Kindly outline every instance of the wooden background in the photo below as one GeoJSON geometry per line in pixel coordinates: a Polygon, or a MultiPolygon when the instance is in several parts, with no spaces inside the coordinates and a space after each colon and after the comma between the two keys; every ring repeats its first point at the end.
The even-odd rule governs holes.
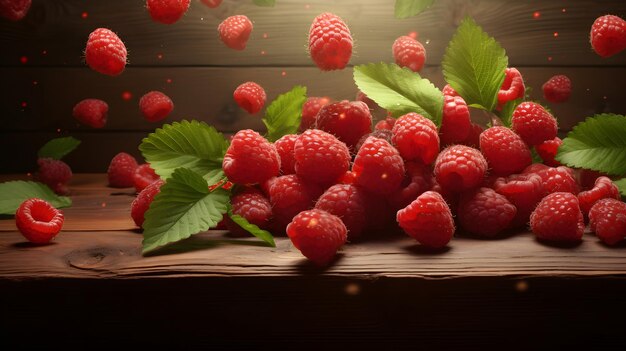
{"type": "Polygon", "coordinates": [[[356,92],[351,69],[323,73],[314,67],[306,51],[308,29],[313,18],[321,12],[330,11],[342,17],[350,27],[356,43],[351,65],[392,60],[391,45],[396,37],[415,31],[427,50],[427,65],[421,74],[441,88],[444,84],[439,64],[446,46],[461,19],[468,13],[506,48],[511,65],[519,68],[534,91],[534,98],[541,99],[540,86],[554,74],[567,74],[573,80],[573,96],[567,104],[549,105],[559,119],[562,133],[579,121],[597,112],[625,113],[626,107],[622,86],[626,72],[626,52],[603,60],[592,51],[588,42],[589,29],[596,17],[606,14],[626,15],[626,1],[556,0],[545,1],[457,0],[437,0],[435,6],[415,18],[400,20],[393,18],[393,0],[314,0],[308,1],[278,0],[275,8],[256,7],[251,0],[225,0],[218,9],[211,9],[194,0],[186,16],[173,26],[153,22],[145,9],[143,0],[122,1],[34,0],[30,13],[24,20],[16,23],[0,20],[0,68],[2,92],[0,96],[0,173],[27,172],[35,169],[36,150],[48,140],[59,135],[73,135],[84,142],[67,160],[75,172],[104,172],[112,156],[121,151],[130,152],[139,157],[137,146],[143,137],[160,125],[143,121],[137,106],[138,100],[148,90],[162,90],[174,100],[176,109],[167,122],[184,119],[201,119],[227,133],[244,128],[262,129],[261,114],[252,116],[239,109],[232,99],[232,90],[243,81],[253,80],[264,86],[268,94],[268,101],[297,84],[308,86],[310,96],[326,95],[336,99],[353,99],[356,92]],[[97,27],[109,27],[124,40],[129,51],[129,65],[122,75],[114,78],[98,74],[85,67],[82,54],[88,34],[97,27]],[[254,30],[246,51],[229,50],[220,41],[215,28],[223,18],[236,14],[246,14],[254,23],[254,30]],[[71,116],[72,106],[83,98],[101,98],[110,105],[108,125],[100,131],[79,125],[71,116]],[[132,92],[131,100],[122,100],[122,92],[132,92]]]}

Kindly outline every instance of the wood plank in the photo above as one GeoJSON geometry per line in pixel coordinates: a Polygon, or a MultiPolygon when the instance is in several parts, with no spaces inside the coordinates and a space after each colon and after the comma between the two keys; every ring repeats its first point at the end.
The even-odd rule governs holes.
{"type": "Polygon", "coordinates": [[[518,1],[482,0],[465,1],[451,0],[438,0],[432,8],[417,17],[400,21],[393,18],[393,1],[321,0],[308,1],[280,0],[274,9],[254,6],[251,1],[227,0],[218,9],[212,10],[194,1],[188,13],[179,23],[169,26],[153,23],[140,0],[133,3],[117,1],[34,0],[31,12],[24,21],[13,23],[6,21],[0,21],[0,45],[11,50],[0,58],[0,65],[20,65],[20,56],[27,56],[31,65],[82,65],[84,44],[89,33],[98,26],[110,27],[122,37],[130,51],[130,65],[240,65],[244,66],[311,65],[306,49],[307,33],[313,18],[321,12],[330,11],[342,16],[350,27],[355,39],[355,51],[351,63],[356,64],[391,59],[391,46],[395,38],[413,31],[418,32],[428,51],[428,64],[439,64],[447,44],[460,20],[467,15],[472,16],[488,32],[498,39],[506,49],[513,65],[626,65],[626,54],[604,60],[590,50],[588,39],[590,27],[596,17],[609,13],[623,16],[626,12],[626,3],[619,1],[580,0],[567,2],[526,0],[518,1]],[[222,19],[233,14],[247,14],[256,25],[248,47],[243,53],[227,49],[218,39],[216,28],[222,19]],[[539,19],[532,18],[535,10],[541,14],[539,19]],[[81,16],[84,11],[89,15],[85,20],[81,16]]]}

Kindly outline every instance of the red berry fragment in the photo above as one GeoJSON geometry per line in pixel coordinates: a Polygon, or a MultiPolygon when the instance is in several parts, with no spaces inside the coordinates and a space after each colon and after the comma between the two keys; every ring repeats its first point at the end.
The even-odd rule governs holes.
{"type": "Polygon", "coordinates": [[[97,99],[85,99],[76,104],[73,110],[73,117],[83,124],[87,125],[93,128],[103,128],[107,122],[108,104],[104,101],[97,99]]]}
{"type": "Polygon", "coordinates": [[[296,141],[298,139],[298,135],[294,134],[287,134],[275,141],[274,144],[279,155],[280,156],[281,174],[285,175],[290,174],[295,174],[295,163],[296,163],[294,150],[296,141]]]}
{"type": "Polygon", "coordinates": [[[71,179],[73,174],[69,166],[64,161],[47,158],[40,158],[37,162],[39,166],[38,175],[38,180],[50,187],[54,192],[60,195],[64,195],[69,192],[67,185],[71,179]]]}
{"type": "Polygon", "coordinates": [[[31,6],[32,2],[31,0],[0,0],[0,16],[11,21],[18,21],[24,18],[28,12],[31,6]]]}
{"type": "Polygon", "coordinates": [[[531,215],[530,220],[531,228],[536,237],[543,240],[561,242],[573,242],[581,240],[585,226],[577,197],[571,193],[557,192],[549,195],[543,198],[531,215]]]}
{"type": "Polygon", "coordinates": [[[605,243],[608,245],[614,245],[623,240],[626,236],[626,203],[612,198],[605,198],[595,203],[589,213],[591,231],[595,232],[598,237],[605,243]]]}
{"type": "Polygon", "coordinates": [[[505,79],[498,94],[498,106],[502,107],[505,104],[510,101],[523,98],[525,94],[525,87],[523,79],[521,73],[515,68],[507,68],[505,72],[505,79]]]}
{"type": "Polygon", "coordinates": [[[516,215],[517,211],[516,207],[505,197],[499,194],[492,189],[488,188],[480,188],[472,192],[464,193],[461,197],[458,207],[458,217],[461,227],[468,232],[485,237],[494,237],[509,227],[516,215]]]}
{"type": "Polygon", "coordinates": [[[49,203],[41,199],[35,198],[31,198],[23,202],[17,210],[15,215],[16,225],[18,229],[26,239],[35,244],[45,244],[49,242],[61,231],[64,220],[64,216],[62,212],[54,207],[49,203]]]}
{"type": "Polygon", "coordinates": [[[517,211],[515,218],[512,221],[510,227],[515,228],[524,226],[528,224],[530,216],[536,206],[543,197],[544,193],[542,179],[536,174],[530,174],[525,175],[521,174],[517,175],[512,175],[507,178],[498,178],[494,183],[493,187],[496,192],[504,196],[516,207],[517,211]]]}
{"type": "Polygon", "coordinates": [[[302,115],[301,122],[299,128],[299,132],[301,133],[315,125],[316,117],[321,108],[327,105],[333,101],[328,97],[309,97],[303,105],[302,110],[302,115]]]}
{"type": "Polygon", "coordinates": [[[513,113],[512,120],[512,128],[522,139],[527,145],[539,145],[545,141],[555,139],[557,132],[557,120],[542,106],[533,102],[523,102],[517,106],[513,113]]]}
{"type": "Polygon", "coordinates": [[[367,195],[364,190],[354,185],[346,184],[335,184],[328,189],[319,197],[314,208],[326,211],[331,214],[335,215],[341,219],[348,231],[348,239],[354,239],[359,237],[366,228],[367,222],[367,195]]]}
{"type": "Polygon", "coordinates": [[[595,203],[600,200],[606,198],[620,199],[620,193],[618,187],[607,177],[602,176],[596,179],[595,184],[593,188],[589,190],[578,193],[578,198],[580,206],[582,213],[586,216],[588,215],[590,210],[595,203]]]}
{"type": "Polygon", "coordinates": [[[544,164],[548,166],[555,167],[561,166],[561,163],[556,160],[555,158],[557,154],[559,146],[562,144],[562,140],[558,137],[551,140],[547,140],[540,144],[535,146],[535,149],[544,162],[544,164]]]}
{"type": "Polygon", "coordinates": [[[566,101],[570,98],[572,89],[571,84],[571,80],[567,76],[563,75],[555,75],[545,82],[542,87],[544,98],[550,102],[557,103],[561,103],[566,101]]]}
{"type": "Polygon", "coordinates": [[[482,183],[487,171],[487,162],[482,154],[476,149],[462,145],[453,145],[443,150],[438,157],[435,163],[434,173],[438,183],[445,190],[455,192],[460,192],[478,187],[482,183]]]}
{"type": "Polygon", "coordinates": [[[446,145],[461,143],[466,140],[470,134],[471,126],[470,114],[468,106],[462,97],[458,96],[444,95],[444,105],[442,122],[440,132],[441,144],[446,145]]]}
{"type": "Polygon", "coordinates": [[[394,125],[395,125],[396,119],[392,117],[386,117],[386,118],[377,122],[374,129],[377,131],[378,130],[387,130],[391,131],[392,130],[394,125]]]}
{"type": "Polygon", "coordinates": [[[280,170],[280,157],[274,145],[269,142],[258,133],[249,129],[238,131],[235,135],[234,135],[224,157],[222,167],[225,174],[231,182],[239,184],[255,184],[262,183],[278,174],[280,170]]]}
{"type": "Polygon", "coordinates": [[[138,195],[133,201],[131,205],[131,216],[133,220],[138,227],[142,228],[143,224],[145,220],[145,213],[149,208],[155,196],[160,192],[160,188],[165,183],[161,180],[159,180],[154,182],[141,191],[138,195]]]}
{"type": "Polygon", "coordinates": [[[487,160],[491,168],[496,175],[506,176],[512,174],[521,172],[526,167],[532,163],[532,159],[530,151],[528,147],[520,137],[511,130],[505,127],[495,126],[484,131],[480,136],[480,149],[487,160]]]}
{"type": "Polygon", "coordinates": [[[136,159],[132,156],[124,152],[120,152],[112,159],[107,172],[108,178],[109,186],[119,188],[134,187],[134,175],[138,165],[136,159]]]}
{"type": "Polygon", "coordinates": [[[188,9],[190,4],[190,0],[146,0],[146,6],[153,20],[165,24],[172,24],[176,22],[185,14],[188,9]]]}
{"type": "Polygon", "coordinates": [[[426,247],[437,249],[446,246],[451,239],[455,231],[454,223],[450,209],[445,201],[439,193],[431,191],[427,191],[421,195],[408,206],[397,213],[397,220],[401,228],[409,235],[426,247]]]}
{"type": "Polygon", "coordinates": [[[294,146],[295,166],[295,171],[298,176],[305,180],[323,185],[328,185],[332,184],[347,171],[349,170],[351,157],[347,146],[333,135],[318,129],[309,129],[299,136],[294,146]]]}
{"type": "Polygon", "coordinates": [[[256,83],[252,82],[245,82],[237,87],[233,94],[234,99],[239,106],[246,111],[251,114],[255,114],[259,112],[264,106],[266,101],[266,94],[264,90],[261,86],[256,83]]]}
{"type": "Polygon", "coordinates": [[[253,29],[253,24],[246,15],[236,15],[227,18],[219,24],[218,31],[222,42],[228,47],[235,50],[243,50],[245,49],[250,35],[253,29]]]}
{"type": "Polygon", "coordinates": [[[166,118],[174,109],[174,105],[171,99],[166,95],[161,92],[157,91],[152,91],[147,93],[140,99],[139,104],[140,109],[145,119],[150,122],[155,122],[160,121],[166,118]]]}
{"type": "Polygon", "coordinates": [[[103,28],[98,28],[90,34],[86,45],[85,54],[86,62],[90,68],[100,73],[111,76],[116,76],[122,73],[125,68],[127,60],[127,51],[125,45],[117,35],[109,29],[103,28]]]}
{"type": "Polygon", "coordinates": [[[296,248],[300,250],[303,255],[316,264],[322,266],[329,264],[335,256],[337,251],[347,241],[347,231],[345,226],[338,217],[322,210],[316,209],[300,212],[287,227],[287,234],[296,248]]]}
{"type": "Polygon", "coordinates": [[[201,0],[201,2],[205,5],[210,8],[217,8],[221,4],[223,0],[201,0]]]}
{"type": "Polygon", "coordinates": [[[343,99],[343,101],[326,105],[321,108],[318,113],[316,119],[316,128],[323,130],[335,136],[346,144],[353,151],[355,146],[362,136],[371,132],[372,117],[368,106],[363,102],[358,101],[352,102],[343,99]]]}
{"type": "Polygon", "coordinates": [[[360,148],[355,158],[352,170],[356,174],[357,184],[376,194],[391,194],[399,189],[404,178],[405,170],[403,160],[398,151],[385,140],[374,137],[369,137],[360,148]]]}
{"type": "Polygon", "coordinates": [[[440,141],[436,126],[432,121],[416,113],[409,113],[398,118],[393,127],[392,132],[393,133],[392,142],[397,148],[400,154],[404,160],[409,161],[417,160],[426,165],[430,164],[434,161],[438,154],[440,141]]]}
{"type": "Polygon", "coordinates": [[[590,43],[595,52],[600,56],[606,58],[614,55],[620,52],[626,48],[626,21],[617,16],[611,15],[606,15],[600,17],[595,20],[591,28],[590,35],[590,43]]]}
{"type": "Polygon", "coordinates": [[[313,61],[321,70],[325,71],[341,69],[345,68],[351,58],[353,42],[349,28],[341,18],[331,13],[322,13],[314,19],[309,32],[309,49],[310,55],[313,61]]]}
{"type": "Polygon", "coordinates": [[[160,179],[160,178],[150,166],[150,165],[146,163],[138,166],[135,171],[133,178],[135,188],[138,193],[154,182],[160,179]]]}
{"type": "Polygon", "coordinates": [[[426,58],[426,54],[425,49],[421,43],[415,39],[409,36],[401,36],[394,41],[392,48],[393,55],[397,64],[402,67],[407,67],[413,71],[418,72],[423,68],[426,58]]]}

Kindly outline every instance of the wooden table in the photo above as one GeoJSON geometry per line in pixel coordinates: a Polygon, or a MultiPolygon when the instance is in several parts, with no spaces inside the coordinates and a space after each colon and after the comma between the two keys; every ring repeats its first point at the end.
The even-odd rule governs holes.
{"type": "MultiPolygon", "coordinates": [[[[588,233],[580,245],[559,248],[536,241],[531,233],[520,233],[496,240],[482,240],[465,236],[455,237],[446,250],[437,253],[424,250],[412,239],[399,234],[346,245],[334,264],[324,270],[313,267],[286,238],[276,238],[277,248],[269,248],[253,238],[231,238],[226,231],[208,231],[143,258],[140,252],[142,237],[129,216],[133,190],[107,188],[105,174],[77,174],[71,185],[74,206],[64,210],[66,218],[64,229],[50,246],[32,246],[16,231],[13,219],[0,220],[0,300],[2,304],[2,342],[39,345],[60,341],[63,345],[80,346],[87,340],[101,346],[110,344],[225,346],[245,349],[253,346],[314,347],[325,344],[340,347],[356,345],[386,349],[399,345],[460,347],[485,343],[510,348],[542,341],[554,346],[579,345],[586,342],[614,346],[622,343],[626,317],[626,245],[609,249],[588,233]]],[[[0,180],[15,179],[19,176],[2,176],[0,180]]]]}

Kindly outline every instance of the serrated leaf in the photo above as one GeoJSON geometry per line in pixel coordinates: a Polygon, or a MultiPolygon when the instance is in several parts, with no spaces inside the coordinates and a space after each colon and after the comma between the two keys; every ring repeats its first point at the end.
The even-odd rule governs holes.
{"type": "Polygon", "coordinates": [[[427,79],[422,78],[419,74],[395,64],[381,63],[354,66],[354,80],[359,89],[383,108],[391,112],[395,118],[410,112],[415,112],[433,120],[438,127],[441,122],[444,98],[442,93],[427,79]]]}
{"type": "Polygon", "coordinates": [[[306,95],[307,91],[306,87],[300,86],[296,86],[290,91],[280,95],[270,104],[266,111],[263,121],[268,131],[267,138],[270,142],[274,142],[284,135],[297,133],[301,121],[302,107],[306,100],[306,95]]]}
{"type": "Polygon", "coordinates": [[[253,3],[258,6],[267,7],[274,7],[276,1],[274,0],[253,0],[253,3]]]}
{"type": "Polygon", "coordinates": [[[411,17],[419,14],[429,7],[434,3],[434,0],[396,0],[395,5],[395,9],[394,14],[396,19],[403,19],[411,17]]]}
{"type": "Polygon", "coordinates": [[[617,185],[620,190],[622,197],[626,197],[626,178],[621,179],[613,182],[617,185]]]}
{"type": "Polygon", "coordinates": [[[505,51],[493,37],[490,37],[469,17],[462,21],[446,50],[442,63],[443,72],[445,79],[465,100],[470,105],[475,105],[492,112],[497,104],[497,95],[505,77],[505,71],[508,65],[508,58],[505,51]]]}
{"type": "Polygon", "coordinates": [[[0,183],[0,214],[9,215],[14,215],[21,203],[28,199],[35,198],[39,198],[48,202],[56,208],[62,208],[72,206],[72,201],[69,197],[59,196],[54,193],[49,187],[41,183],[29,181],[10,181],[8,182],[0,183]]]}
{"type": "Polygon", "coordinates": [[[219,187],[210,193],[207,182],[200,174],[185,168],[177,168],[163,185],[145,214],[143,247],[143,254],[167,244],[179,241],[216,226],[228,209],[229,199],[229,192],[219,187]]]}
{"type": "Polygon", "coordinates": [[[228,214],[231,219],[242,228],[254,236],[262,240],[274,248],[276,245],[274,239],[271,233],[265,230],[261,229],[257,226],[248,222],[243,216],[233,214],[231,210],[229,210],[228,214]]]}
{"type": "Polygon", "coordinates": [[[38,158],[50,158],[54,159],[59,160],[68,154],[80,145],[81,141],[70,136],[71,137],[56,138],[49,141],[38,151],[38,158]]]}
{"type": "Polygon", "coordinates": [[[626,175],[626,116],[612,114],[599,114],[576,125],[563,141],[556,156],[556,160],[567,166],[594,170],[613,175],[626,175]]]}
{"type": "Polygon", "coordinates": [[[146,160],[160,177],[164,179],[170,177],[175,170],[181,167],[186,168],[199,174],[212,185],[224,177],[222,166],[223,157],[228,147],[228,141],[213,127],[203,122],[185,121],[175,122],[171,125],[167,124],[160,128],[143,140],[139,148],[146,160]]]}
{"type": "Polygon", "coordinates": [[[523,99],[517,99],[509,101],[502,107],[502,109],[498,114],[505,127],[511,128],[512,122],[512,117],[515,110],[518,105],[522,102],[523,102],[523,99]]]}

